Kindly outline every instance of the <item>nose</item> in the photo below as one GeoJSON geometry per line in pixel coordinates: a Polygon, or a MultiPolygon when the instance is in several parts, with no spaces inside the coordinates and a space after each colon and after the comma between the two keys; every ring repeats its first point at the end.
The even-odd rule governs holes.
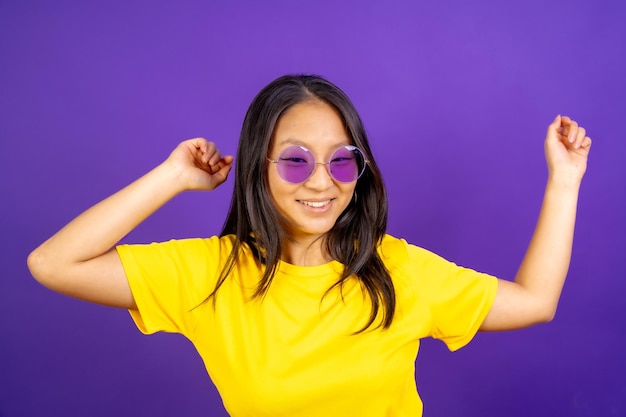
{"type": "Polygon", "coordinates": [[[329,165],[326,163],[316,163],[314,170],[310,177],[309,177],[305,183],[305,185],[309,188],[324,190],[330,188],[334,183],[333,179],[330,174],[329,169],[329,165]]]}

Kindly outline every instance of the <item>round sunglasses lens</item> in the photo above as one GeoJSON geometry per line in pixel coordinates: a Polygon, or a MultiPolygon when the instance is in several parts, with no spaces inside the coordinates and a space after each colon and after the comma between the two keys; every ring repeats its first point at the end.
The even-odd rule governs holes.
{"type": "Polygon", "coordinates": [[[290,183],[297,183],[304,182],[311,174],[315,165],[313,155],[305,148],[298,146],[291,146],[282,151],[278,158],[277,169],[281,178],[290,183]]]}
{"type": "Polygon", "coordinates": [[[346,183],[355,181],[359,178],[365,168],[365,164],[363,155],[359,149],[353,146],[345,146],[335,151],[331,158],[330,165],[329,163],[330,172],[337,181],[346,183]]]}

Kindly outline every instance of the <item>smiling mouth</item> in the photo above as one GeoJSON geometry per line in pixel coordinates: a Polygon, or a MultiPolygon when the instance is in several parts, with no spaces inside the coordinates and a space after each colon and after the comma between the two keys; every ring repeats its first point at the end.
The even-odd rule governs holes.
{"type": "Polygon", "coordinates": [[[325,206],[329,204],[332,200],[328,199],[330,200],[318,201],[312,201],[298,200],[298,202],[306,206],[316,208],[320,208],[325,206]]]}

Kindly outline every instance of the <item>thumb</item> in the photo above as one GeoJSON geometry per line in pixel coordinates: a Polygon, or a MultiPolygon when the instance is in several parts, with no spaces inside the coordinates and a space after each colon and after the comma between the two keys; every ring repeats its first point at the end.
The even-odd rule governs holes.
{"type": "Polygon", "coordinates": [[[563,135],[564,129],[563,122],[563,118],[559,113],[555,118],[548,127],[547,132],[547,140],[557,140],[562,133],[563,135]]]}
{"type": "Polygon", "coordinates": [[[555,118],[549,126],[549,127],[558,131],[562,126],[562,117],[560,114],[555,117],[555,118]]]}

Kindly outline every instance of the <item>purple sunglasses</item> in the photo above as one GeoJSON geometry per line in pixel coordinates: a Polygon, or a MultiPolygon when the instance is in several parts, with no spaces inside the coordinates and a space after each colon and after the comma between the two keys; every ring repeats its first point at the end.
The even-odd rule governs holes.
{"type": "Polygon", "coordinates": [[[276,160],[268,158],[269,162],[277,164],[278,175],[287,182],[296,184],[304,182],[310,178],[314,170],[316,165],[326,165],[331,177],[335,180],[342,183],[347,183],[355,181],[361,176],[365,169],[367,162],[362,151],[357,147],[349,145],[338,148],[331,156],[329,161],[325,162],[317,162],[311,151],[302,146],[294,145],[283,150],[276,160]]]}

